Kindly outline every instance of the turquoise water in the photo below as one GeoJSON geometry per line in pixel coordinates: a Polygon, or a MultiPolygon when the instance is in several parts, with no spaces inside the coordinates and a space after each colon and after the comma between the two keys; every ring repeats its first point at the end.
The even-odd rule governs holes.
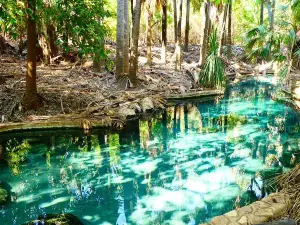
{"type": "Polygon", "coordinates": [[[33,220],[43,214],[68,212],[74,214],[86,224],[187,224],[192,225],[207,221],[213,217],[227,212],[238,206],[242,206],[267,195],[266,179],[293,166],[299,158],[300,131],[299,118],[292,109],[271,100],[271,95],[274,89],[270,83],[251,80],[229,88],[224,98],[201,103],[191,102],[171,107],[164,113],[147,120],[130,122],[127,129],[120,132],[98,131],[88,134],[65,130],[16,133],[0,136],[0,161],[0,180],[11,186],[11,197],[12,201],[0,207],[0,224],[20,224],[33,220]]]}

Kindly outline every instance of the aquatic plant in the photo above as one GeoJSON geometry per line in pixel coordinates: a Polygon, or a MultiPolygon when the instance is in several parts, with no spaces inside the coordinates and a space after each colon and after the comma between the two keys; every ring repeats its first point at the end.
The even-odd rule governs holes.
{"type": "Polygon", "coordinates": [[[18,175],[20,172],[20,164],[26,161],[26,157],[31,147],[27,141],[25,140],[21,142],[20,142],[15,139],[12,139],[7,142],[7,148],[6,146],[7,152],[7,157],[8,163],[14,175],[18,175]]]}

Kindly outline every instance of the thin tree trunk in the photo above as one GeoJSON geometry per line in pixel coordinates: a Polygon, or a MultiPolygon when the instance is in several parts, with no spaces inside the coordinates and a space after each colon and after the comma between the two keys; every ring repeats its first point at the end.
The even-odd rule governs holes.
{"type": "Polygon", "coordinates": [[[261,0],[260,16],[260,25],[263,25],[264,23],[264,0],[261,0]]]}
{"type": "Polygon", "coordinates": [[[6,46],[4,37],[0,35],[0,53],[4,53],[6,49],[6,46]]]}
{"type": "Polygon", "coordinates": [[[275,4],[276,0],[273,0],[272,3],[272,14],[271,23],[270,27],[272,31],[274,30],[274,26],[275,16],[275,4]]]}
{"type": "Polygon", "coordinates": [[[177,21],[177,0],[173,0],[173,5],[174,15],[174,19],[173,17],[174,21],[174,41],[176,45],[177,42],[177,35],[178,37],[177,32],[178,32],[177,21]]]}
{"type": "Polygon", "coordinates": [[[162,42],[161,57],[162,63],[166,64],[166,54],[167,38],[167,0],[163,0],[162,7],[162,42]]]}
{"type": "Polygon", "coordinates": [[[151,2],[151,0],[148,0],[146,4],[147,18],[147,63],[150,67],[152,64],[152,25],[151,27],[152,19],[152,14],[150,6],[151,2]]]}
{"type": "Polygon", "coordinates": [[[269,27],[272,32],[274,29],[274,22],[275,6],[275,0],[269,0],[267,4],[268,13],[269,19],[269,27]]]}
{"type": "Polygon", "coordinates": [[[117,34],[116,53],[116,78],[119,79],[124,75],[124,0],[118,0],[117,9],[118,14],[117,17],[117,34]]]}
{"type": "Polygon", "coordinates": [[[186,17],[185,33],[185,40],[184,51],[187,52],[188,52],[189,43],[189,39],[190,23],[190,0],[187,0],[186,17]]]}
{"type": "Polygon", "coordinates": [[[21,33],[19,36],[19,46],[18,44],[19,49],[18,50],[19,54],[23,54],[22,53],[24,49],[24,45],[23,36],[21,33]]]}
{"type": "Polygon", "coordinates": [[[228,31],[227,39],[228,51],[228,58],[231,58],[232,54],[232,0],[229,1],[228,10],[228,29],[227,27],[228,31]]]}
{"type": "Polygon", "coordinates": [[[228,12],[229,10],[228,3],[225,11],[226,15],[224,27],[224,32],[223,32],[221,44],[222,46],[227,45],[227,34],[228,30],[227,32],[228,20],[228,12]]]}
{"type": "Polygon", "coordinates": [[[105,62],[101,55],[102,55],[101,52],[104,51],[105,46],[104,45],[104,40],[102,39],[99,44],[99,49],[96,50],[94,55],[93,62],[93,69],[97,72],[103,72],[105,69],[105,62]]]}
{"type": "Polygon", "coordinates": [[[27,60],[27,67],[26,84],[26,88],[24,98],[24,102],[25,108],[29,110],[37,108],[40,104],[40,100],[37,94],[36,73],[36,54],[37,50],[36,45],[37,41],[36,26],[36,1],[34,0],[27,0],[27,6],[28,8],[32,13],[28,15],[27,30],[28,47],[27,60]]]}
{"type": "Polygon", "coordinates": [[[141,7],[141,0],[135,0],[135,4],[133,8],[134,8],[133,14],[134,16],[132,20],[133,21],[132,32],[132,51],[131,55],[130,64],[129,78],[132,84],[132,85],[136,86],[137,84],[137,80],[138,60],[138,55],[139,57],[138,50],[139,39],[140,27],[141,7]]]}
{"type": "Polygon", "coordinates": [[[209,12],[210,14],[210,3],[207,1],[206,0],[203,4],[203,9],[202,14],[203,12],[203,17],[204,21],[202,25],[203,27],[203,35],[201,39],[201,44],[200,55],[199,64],[202,65],[204,64],[207,52],[208,43],[209,35],[210,17],[209,12]]]}
{"type": "Polygon", "coordinates": [[[43,62],[43,64],[48,65],[50,64],[50,45],[48,40],[47,29],[46,25],[44,20],[42,19],[40,27],[41,27],[41,33],[37,36],[39,36],[39,45],[41,49],[41,53],[42,55],[41,59],[43,62]]]}
{"type": "Polygon", "coordinates": [[[219,37],[219,42],[218,40],[219,45],[218,54],[221,55],[222,47],[222,42],[223,34],[225,33],[226,29],[226,22],[228,7],[227,3],[222,10],[220,23],[219,26],[220,31],[219,34],[218,39],[219,37]]]}
{"type": "Polygon", "coordinates": [[[53,57],[57,56],[58,52],[58,48],[55,42],[56,40],[56,34],[55,29],[53,25],[48,25],[47,28],[47,34],[49,38],[50,49],[50,53],[51,57],[53,57]]]}
{"type": "Polygon", "coordinates": [[[123,51],[124,57],[124,74],[128,75],[129,73],[129,15],[128,0],[124,0],[124,53],[123,51]]]}
{"type": "Polygon", "coordinates": [[[177,34],[176,51],[176,70],[181,70],[182,53],[181,46],[182,42],[181,40],[181,36],[182,18],[182,10],[183,0],[179,0],[179,5],[178,10],[179,10],[177,26],[177,34]]]}

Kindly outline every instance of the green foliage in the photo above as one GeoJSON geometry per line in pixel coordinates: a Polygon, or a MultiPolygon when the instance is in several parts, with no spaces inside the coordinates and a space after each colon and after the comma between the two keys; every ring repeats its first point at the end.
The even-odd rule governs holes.
{"type": "Polygon", "coordinates": [[[107,31],[103,23],[103,18],[110,16],[110,13],[102,7],[106,4],[105,0],[84,1],[68,0],[66,3],[66,0],[57,0],[55,7],[57,7],[57,11],[58,13],[56,17],[57,28],[59,33],[61,34],[58,40],[60,44],[62,44],[65,49],[65,51],[69,51],[71,47],[77,48],[80,55],[84,55],[94,53],[95,51],[100,49],[100,54],[104,59],[105,53],[101,48],[100,42],[104,39],[107,31]],[[64,38],[67,34],[70,37],[72,45],[70,46],[66,44],[64,38]]]}
{"type": "Polygon", "coordinates": [[[19,170],[21,163],[23,163],[26,159],[26,157],[31,147],[27,141],[20,142],[15,139],[12,139],[7,142],[6,150],[7,148],[7,158],[10,168],[11,168],[14,175],[18,175],[20,172],[20,168],[19,170]]]}
{"type": "MultiPolygon", "coordinates": [[[[35,0],[37,4],[36,8],[37,14],[36,20],[38,31],[38,36],[47,36],[45,28],[49,25],[54,26],[56,29],[57,42],[65,52],[69,52],[72,49],[78,51],[79,55],[82,56],[95,53],[97,50],[101,58],[105,58],[106,54],[102,44],[109,31],[108,27],[105,22],[105,19],[112,16],[110,9],[106,6],[112,5],[106,0],[87,0],[83,1],[73,0],[51,0],[46,2],[39,0],[35,0]]],[[[26,28],[27,16],[30,12],[27,8],[27,3],[23,0],[8,0],[0,2],[0,31],[5,32],[15,39],[26,34],[26,28]]]]}
{"type": "Polygon", "coordinates": [[[212,33],[209,39],[210,52],[207,58],[206,59],[202,69],[200,73],[200,77],[199,80],[200,84],[204,86],[204,87],[211,88],[217,87],[218,88],[223,87],[225,83],[225,75],[223,62],[221,58],[218,53],[219,43],[218,44],[217,33],[217,29],[213,29],[212,33]]]}

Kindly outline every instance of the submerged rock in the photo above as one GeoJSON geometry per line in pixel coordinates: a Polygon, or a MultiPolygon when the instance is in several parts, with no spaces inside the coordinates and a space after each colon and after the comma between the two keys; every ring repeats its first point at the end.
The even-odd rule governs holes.
{"type": "Polygon", "coordinates": [[[8,200],[8,192],[0,186],[0,205],[4,205],[8,200]]]}
{"type": "Polygon", "coordinates": [[[83,225],[83,223],[75,216],[71,214],[47,214],[44,216],[39,216],[38,219],[23,225],[83,225]]]}
{"type": "Polygon", "coordinates": [[[148,97],[147,97],[141,100],[141,108],[143,112],[149,111],[153,109],[154,109],[154,107],[152,99],[148,97]]]}
{"type": "Polygon", "coordinates": [[[8,190],[7,185],[3,182],[0,181],[0,205],[2,205],[6,204],[9,200],[9,194],[10,190],[8,190]]]}

